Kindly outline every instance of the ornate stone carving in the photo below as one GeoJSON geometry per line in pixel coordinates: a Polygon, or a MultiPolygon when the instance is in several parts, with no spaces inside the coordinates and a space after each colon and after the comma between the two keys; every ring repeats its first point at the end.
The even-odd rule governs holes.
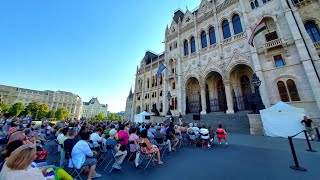
{"type": "Polygon", "coordinates": [[[230,46],[229,48],[228,46],[226,49],[227,52],[230,52],[231,50],[230,46]]]}
{"type": "Polygon", "coordinates": [[[242,41],[239,45],[240,48],[243,48],[244,47],[244,43],[242,41]]]}

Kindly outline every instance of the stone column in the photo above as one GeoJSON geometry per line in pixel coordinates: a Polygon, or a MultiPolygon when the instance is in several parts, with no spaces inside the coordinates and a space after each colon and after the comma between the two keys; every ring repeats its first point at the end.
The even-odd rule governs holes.
{"type": "Polygon", "coordinates": [[[227,108],[228,108],[226,112],[228,114],[234,114],[233,103],[233,101],[231,93],[230,80],[225,80],[224,82],[225,92],[227,103],[227,108]]]}
{"type": "Polygon", "coordinates": [[[235,35],[234,32],[233,23],[232,25],[232,20],[228,20],[230,30],[231,38],[235,35]]]}
{"type": "Polygon", "coordinates": [[[201,101],[202,111],[199,113],[203,114],[206,114],[206,96],[205,89],[205,85],[201,85],[200,87],[201,93],[200,91],[201,97],[201,101]]]}

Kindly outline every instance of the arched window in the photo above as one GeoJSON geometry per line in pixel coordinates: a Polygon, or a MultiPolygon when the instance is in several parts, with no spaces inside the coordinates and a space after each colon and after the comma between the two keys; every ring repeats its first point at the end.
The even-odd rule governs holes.
{"type": "Polygon", "coordinates": [[[201,36],[201,42],[202,48],[206,48],[207,47],[207,43],[206,32],[204,31],[202,31],[201,36]]]}
{"type": "Polygon", "coordinates": [[[147,88],[149,88],[149,77],[147,80],[147,88]]]}
{"type": "Polygon", "coordinates": [[[171,98],[171,102],[170,107],[171,110],[174,110],[174,98],[171,98]]]}
{"type": "Polygon", "coordinates": [[[231,37],[230,29],[229,24],[227,20],[224,20],[222,23],[223,36],[225,40],[226,39],[230,37],[231,37]]]}
{"type": "Polygon", "coordinates": [[[178,107],[177,102],[177,96],[175,99],[175,109],[179,108],[178,107]]]}
{"type": "Polygon", "coordinates": [[[288,95],[287,90],[283,81],[278,81],[277,84],[280,97],[281,101],[285,102],[289,102],[289,98],[288,95]]]}
{"type": "Polygon", "coordinates": [[[241,24],[240,18],[239,15],[235,15],[232,17],[232,21],[234,32],[234,34],[238,34],[242,32],[243,32],[243,30],[241,24]]]}
{"type": "Polygon", "coordinates": [[[255,6],[256,8],[259,7],[259,4],[257,0],[255,0],[255,6]]]}
{"type": "Polygon", "coordinates": [[[253,2],[249,3],[251,4],[251,8],[254,9],[255,9],[255,6],[253,2]]]}
{"type": "Polygon", "coordinates": [[[184,54],[185,56],[189,54],[188,46],[188,42],[186,39],[184,42],[184,54]]]}
{"type": "Polygon", "coordinates": [[[191,42],[191,53],[194,53],[196,50],[195,42],[195,38],[193,37],[192,36],[190,40],[191,42]]]}
{"type": "Polygon", "coordinates": [[[287,83],[287,86],[291,100],[292,101],[300,101],[300,99],[295,83],[292,79],[288,79],[286,83],[287,83]]]}
{"type": "Polygon", "coordinates": [[[315,23],[313,22],[308,22],[305,24],[305,28],[308,34],[314,43],[315,42],[319,42],[320,40],[320,34],[318,29],[315,23]]]}
{"type": "Polygon", "coordinates": [[[209,30],[210,44],[211,45],[216,43],[216,39],[214,26],[213,28],[212,26],[209,30]]]}

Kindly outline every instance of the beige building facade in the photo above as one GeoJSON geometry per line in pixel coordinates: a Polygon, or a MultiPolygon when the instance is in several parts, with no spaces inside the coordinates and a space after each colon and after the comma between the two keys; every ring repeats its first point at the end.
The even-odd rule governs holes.
{"type": "Polygon", "coordinates": [[[98,98],[94,98],[94,97],[88,102],[84,102],[83,105],[83,110],[82,117],[87,118],[89,118],[99,114],[100,112],[104,114],[104,116],[106,116],[108,115],[107,108],[108,110],[108,105],[106,104],[100,104],[100,101],[99,103],[98,98]]]}
{"type": "Polygon", "coordinates": [[[132,89],[131,87],[129,94],[127,98],[126,103],[124,118],[125,121],[133,121],[134,119],[135,107],[133,106],[134,100],[134,95],[132,91],[132,89]]]}
{"type": "Polygon", "coordinates": [[[174,115],[190,113],[199,113],[203,114],[220,111],[230,114],[240,111],[250,111],[253,91],[252,76],[254,72],[261,79],[260,91],[263,103],[267,107],[282,101],[295,106],[305,108],[308,115],[313,118],[320,118],[320,82],[319,78],[320,68],[320,37],[319,33],[320,21],[320,2],[316,0],[301,1],[297,0],[290,1],[282,0],[222,0],[212,1],[202,0],[200,6],[194,11],[183,12],[179,10],[175,12],[171,25],[166,27],[165,36],[165,53],[159,54],[148,51],[137,68],[133,103],[135,115],[144,110],[151,113],[152,105],[156,104],[160,114],[165,115],[169,108],[174,115]],[[266,22],[267,29],[257,35],[254,39],[254,47],[248,44],[248,40],[257,23],[262,20],[266,22]],[[156,78],[157,69],[162,62],[169,69],[164,71],[160,77],[156,78]],[[169,101],[167,95],[169,91],[171,95],[169,101]]]}
{"type": "Polygon", "coordinates": [[[48,90],[42,91],[28,89],[10,86],[0,85],[0,103],[4,103],[10,105],[10,106],[18,102],[22,102],[26,106],[31,102],[35,101],[41,104],[47,104],[51,110],[55,110],[59,107],[65,106],[69,112],[72,119],[74,118],[79,119],[82,115],[82,99],[77,95],[70,92],[60,91],[52,91],[48,90]]]}

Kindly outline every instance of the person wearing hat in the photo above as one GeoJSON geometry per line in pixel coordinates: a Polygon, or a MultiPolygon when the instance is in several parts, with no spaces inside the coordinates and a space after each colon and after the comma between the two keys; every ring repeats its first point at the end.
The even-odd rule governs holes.
{"type": "Polygon", "coordinates": [[[117,133],[118,132],[114,129],[111,129],[109,133],[109,139],[108,137],[105,143],[105,146],[110,146],[116,153],[115,152],[115,157],[118,157],[116,161],[115,162],[112,167],[116,169],[121,169],[121,165],[123,161],[127,154],[126,147],[124,146],[122,146],[116,142],[115,137],[115,136],[117,133]]]}

